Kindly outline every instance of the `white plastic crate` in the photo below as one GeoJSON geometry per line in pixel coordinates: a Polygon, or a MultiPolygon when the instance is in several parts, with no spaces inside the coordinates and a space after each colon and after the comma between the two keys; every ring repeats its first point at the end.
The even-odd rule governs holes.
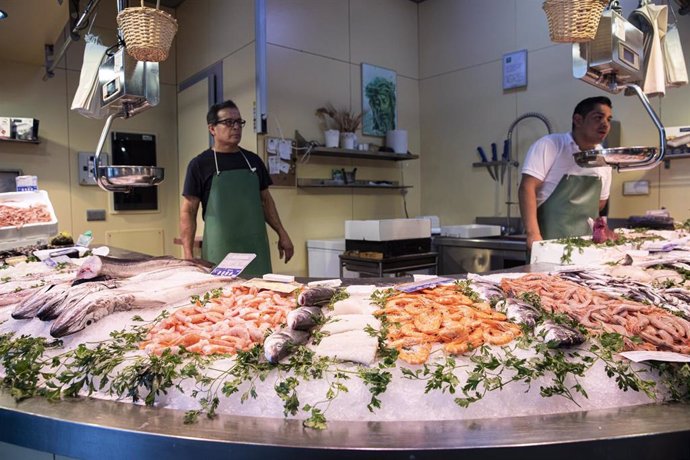
{"type": "Polygon", "coordinates": [[[51,238],[58,233],[58,222],[51,202],[46,191],[42,190],[37,191],[0,193],[0,204],[20,208],[27,208],[33,205],[41,204],[45,205],[50,215],[50,222],[30,223],[19,227],[11,226],[0,227],[0,250],[6,250],[21,247],[34,245],[47,244],[51,238]]]}
{"type": "Polygon", "coordinates": [[[475,238],[497,236],[501,236],[501,227],[493,225],[470,224],[468,225],[463,225],[441,226],[441,235],[446,236],[460,238],[475,238]]]}

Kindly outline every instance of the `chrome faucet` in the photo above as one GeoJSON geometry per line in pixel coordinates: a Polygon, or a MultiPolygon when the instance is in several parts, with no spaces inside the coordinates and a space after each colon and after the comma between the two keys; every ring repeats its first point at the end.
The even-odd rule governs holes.
{"type": "MultiPolygon", "coordinates": [[[[542,121],[545,125],[549,134],[552,134],[552,128],[548,119],[542,114],[535,112],[529,112],[521,115],[513,121],[508,130],[507,137],[508,168],[513,167],[518,168],[517,152],[514,159],[512,155],[512,134],[514,129],[520,121],[529,118],[536,118],[542,121]]],[[[519,203],[512,201],[512,175],[510,169],[508,170],[507,191],[507,197],[506,201],[507,209],[507,213],[505,230],[505,234],[509,235],[514,233],[517,230],[511,226],[511,206],[519,203]]]]}

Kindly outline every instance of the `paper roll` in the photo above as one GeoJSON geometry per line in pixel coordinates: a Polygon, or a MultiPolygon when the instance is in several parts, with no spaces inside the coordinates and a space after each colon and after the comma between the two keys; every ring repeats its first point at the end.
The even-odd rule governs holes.
{"type": "Polygon", "coordinates": [[[407,154],[408,150],[408,134],[406,130],[397,129],[386,132],[386,146],[393,149],[395,153],[403,154],[407,154]]]}

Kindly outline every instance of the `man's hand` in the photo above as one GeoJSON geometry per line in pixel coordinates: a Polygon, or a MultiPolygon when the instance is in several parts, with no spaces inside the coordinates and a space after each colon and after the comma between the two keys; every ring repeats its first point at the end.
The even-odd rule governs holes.
{"type": "Polygon", "coordinates": [[[534,242],[543,240],[542,236],[539,234],[533,235],[527,234],[527,238],[526,240],[527,246],[527,250],[531,250],[534,242]]]}
{"type": "Polygon", "coordinates": [[[278,245],[279,254],[280,258],[285,260],[285,264],[293,257],[294,253],[294,248],[292,243],[287,233],[285,233],[279,236],[278,245]]]}

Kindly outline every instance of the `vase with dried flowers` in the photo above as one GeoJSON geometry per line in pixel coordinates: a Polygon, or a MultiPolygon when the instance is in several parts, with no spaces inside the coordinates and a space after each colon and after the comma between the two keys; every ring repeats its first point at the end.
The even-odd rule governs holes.
{"type": "Polygon", "coordinates": [[[350,110],[342,109],[336,109],[330,102],[324,106],[317,109],[315,113],[323,122],[326,129],[326,145],[329,146],[329,137],[334,135],[333,130],[337,130],[340,135],[340,143],[342,148],[353,149],[356,142],[356,137],[355,132],[361,124],[363,113],[356,114],[350,110]]]}

